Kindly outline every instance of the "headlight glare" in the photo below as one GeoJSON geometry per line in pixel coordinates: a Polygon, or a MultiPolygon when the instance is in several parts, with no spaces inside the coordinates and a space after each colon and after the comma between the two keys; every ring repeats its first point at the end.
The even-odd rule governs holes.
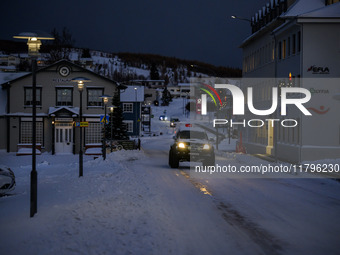
{"type": "Polygon", "coordinates": [[[185,148],[185,143],[182,143],[182,142],[178,144],[178,147],[181,148],[185,148]]]}
{"type": "Polygon", "coordinates": [[[210,149],[210,145],[208,144],[204,144],[203,149],[205,150],[209,150],[210,149]]]}

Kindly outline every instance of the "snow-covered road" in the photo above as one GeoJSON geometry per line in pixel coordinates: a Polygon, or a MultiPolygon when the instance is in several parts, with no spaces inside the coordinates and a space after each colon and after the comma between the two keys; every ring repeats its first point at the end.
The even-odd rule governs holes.
{"type": "MultiPolygon", "coordinates": [[[[183,183],[184,179],[201,193],[202,200],[208,198],[210,211],[218,210],[217,214],[213,216],[223,218],[227,224],[220,225],[225,231],[238,239],[244,249],[258,249],[252,253],[267,254],[337,254],[340,248],[339,238],[340,230],[340,222],[337,218],[340,214],[340,183],[330,179],[284,178],[217,178],[205,178],[205,175],[191,175],[189,164],[181,163],[179,170],[173,170],[165,165],[164,170],[179,177],[178,183],[183,183]]],[[[163,140],[145,140],[143,145],[146,152],[153,159],[153,163],[158,162],[161,170],[167,162],[169,141],[163,140]]],[[[220,165],[228,163],[236,164],[261,164],[263,160],[246,155],[229,153],[228,157],[217,157],[217,161],[220,165]]],[[[175,183],[175,187],[179,186],[175,183]]]]}
{"type": "MultiPolygon", "coordinates": [[[[78,155],[51,155],[47,153],[37,156],[38,186],[38,214],[33,218],[29,218],[29,204],[31,156],[16,157],[14,153],[0,152],[0,165],[8,165],[15,173],[17,185],[11,196],[0,198],[0,254],[119,254],[154,255],[163,254],[187,255],[210,254],[218,255],[233,254],[340,254],[340,182],[329,179],[292,178],[243,178],[229,178],[225,175],[210,177],[203,174],[192,174],[192,169],[188,163],[181,163],[179,169],[171,169],[168,165],[168,152],[173,131],[169,126],[169,122],[159,122],[157,117],[167,109],[169,115],[180,116],[183,109],[176,107],[171,108],[157,107],[153,112],[152,129],[160,136],[142,137],[142,151],[118,151],[107,155],[106,161],[88,156],[84,156],[84,177],[78,178],[78,155]]],[[[235,144],[226,144],[220,144],[220,150],[227,149],[217,153],[216,164],[237,166],[265,164],[269,162],[252,156],[225,152],[235,148],[235,144]]],[[[181,106],[182,98],[176,103],[181,106]]]]}

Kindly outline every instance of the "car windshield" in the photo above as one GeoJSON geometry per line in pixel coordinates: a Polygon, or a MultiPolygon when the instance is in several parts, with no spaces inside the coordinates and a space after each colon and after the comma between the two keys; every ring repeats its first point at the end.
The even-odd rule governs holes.
{"type": "Polygon", "coordinates": [[[207,139],[207,136],[205,132],[196,131],[192,131],[187,130],[179,132],[179,138],[182,139],[207,139]]]}

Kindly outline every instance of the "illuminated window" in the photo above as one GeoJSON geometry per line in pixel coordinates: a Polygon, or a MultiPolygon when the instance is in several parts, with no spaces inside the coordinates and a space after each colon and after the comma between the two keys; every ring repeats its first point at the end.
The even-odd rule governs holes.
{"type": "Polygon", "coordinates": [[[329,5],[339,2],[339,0],[326,0],[326,5],[329,5]]]}

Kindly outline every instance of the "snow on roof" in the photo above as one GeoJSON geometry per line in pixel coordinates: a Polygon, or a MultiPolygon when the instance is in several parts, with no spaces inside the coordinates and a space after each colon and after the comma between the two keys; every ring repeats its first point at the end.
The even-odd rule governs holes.
{"type": "Polygon", "coordinates": [[[320,8],[325,7],[325,1],[323,0],[297,0],[287,11],[284,15],[281,16],[286,17],[295,17],[303,14],[320,8]]]}
{"type": "Polygon", "coordinates": [[[121,93],[120,98],[121,102],[143,102],[144,100],[144,86],[134,85],[136,86],[127,86],[127,88],[126,89],[121,91],[121,93]]]}
{"type": "MultiPolygon", "coordinates": [[[[0,84],[1,84],[5,83],[22,76],[27,74],[27,72],[18,73],[14,73],[0,72],[0,84]]],[[[7,98],[7,94],[6,90],[2,89],[1,85],[0,88],[0,115],[5,114],[6,112],[7,98]]]]}
{"type": "Polygon", "coordinates": [[[307,13],[301,15],[298,17],[309,18],[340,18],[340,2],[330,5],[324,7],[307,13]]]}
{"type": "Polygon", "coordinates": [[[66,106],[63,106],[59,107],[49,107],[49,113],[48,113],[49,115],[57,112],[63,109],[65,109],[77,115],[79,115],[79,108],[77,107],[70,107],[66,106]]]}
{"type": "Polygon", "coordinates": [[[14,66],[0,65],[0,68],[3,69],[12,70],[16,70],[16,67],[14,66]]]}

